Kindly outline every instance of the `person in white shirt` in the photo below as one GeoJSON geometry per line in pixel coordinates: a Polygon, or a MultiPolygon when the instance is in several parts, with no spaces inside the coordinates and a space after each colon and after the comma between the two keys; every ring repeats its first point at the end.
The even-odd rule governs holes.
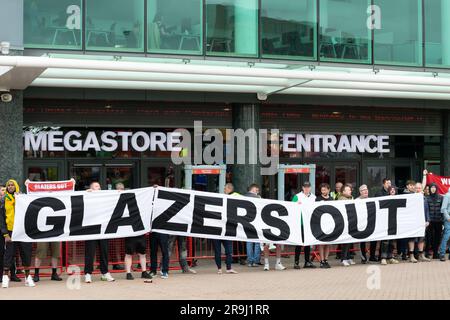
{"type": "MultiPolygon", "coordinates": [[[[311,186],[310,182],[304,182],[302,187],[302,191],[293,197],[292,202],[295,202],[301,205],[309,204],[313,204],[316,200],[316,196],[311,193],[311,186]]],[[[311,246],[304,246],[304,251],[305,259],[304,268],[317,268],[310,260],[311,246]]],[[[294,269],[300,269],[299,263],[302,246],[295,246],[295,252],[294,269]]],[[[303,230],[303,222],[301,218],[301,226],[303,230]]]]}

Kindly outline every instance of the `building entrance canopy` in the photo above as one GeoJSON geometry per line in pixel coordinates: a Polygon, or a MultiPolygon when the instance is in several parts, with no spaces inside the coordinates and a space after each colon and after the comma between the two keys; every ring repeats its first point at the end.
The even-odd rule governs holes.
{"type": "Polygon", "coordinates": [[[0,56],[0,90],[18,89],[22,90],[30,86],[47,87],[92,88],[174,91],[252,93],[262,100],[266,100],[268,96],[276,94],[303,95],[316,95],[419,99],[450,100],[450,74],[443,73],[382,70],[375,71],[371,68],[349,68],[324,66],[292,65],[257,63],[238,63],[219,61],[204,61],[173,59],[135,58],[120,58],[92,56],[69,56],[63,55],[58,57],[0,56]]]}

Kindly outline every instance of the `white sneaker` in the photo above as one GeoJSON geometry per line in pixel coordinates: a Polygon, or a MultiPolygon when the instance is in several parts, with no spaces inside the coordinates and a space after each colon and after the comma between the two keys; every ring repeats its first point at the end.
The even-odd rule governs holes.
{"type": "Polygon", "coordinates": [[[350,259],[347,261],[351,264],[349,265],[355,265],[356,263],[351,259],[350,259]]]}
{"type": "Polygon", "coordinates": [[[35,287],[35,284],[33,279],[31,275],[27,275],[29,276],[25,279],[25,286],[30,287],[35,287]]]}
{"type": "Polygon", "coordinates": [[[10,281],[8,276],[7,275],[3,275],[2,280],[2,288],[8,288],[9,286],[9,281],[10,281]]]}
{"type": "Polygon", "coordinates": [[[269,271],[270,269],[269,264],[265,264],[264,267],[264,271],[269,271]]]}
{"type": "Polygon", "coordinates": [[[281,262],[275,265],[275,267],[276,270],[285,270],[286,268],[287,267],[283,266],[281,262]]]}
{"type": "Polygon", "coordinates": [[[85,274],[85,283],[92,283],[91,274],[85,274]]]}
{"type": "Polygon", "coordinates": [[[105,281],[112,282],[116,280],[111,276],[111,274],[109,272],[107,273],[102,275],[101,277],[101,281],[105,281]]]}
{"type": "Polygon", "coordinates": [[[350,260],[343,260],[342,263],[343,266],[346,267],[350,266],[351,265],[349,261],[350,260]]]}

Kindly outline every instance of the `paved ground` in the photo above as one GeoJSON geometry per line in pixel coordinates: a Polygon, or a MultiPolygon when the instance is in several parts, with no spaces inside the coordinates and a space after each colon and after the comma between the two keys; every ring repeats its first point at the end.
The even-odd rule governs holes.
{"type": "Polygon", "coordinates": [[[174,270],[168,279],[155,278],[152,284],[146,284],[136,276],[136,281],[125,281],[125,273],[114,274],[116,281],[112,283],[101,282],[98,276],[94,276],[94,282],[90,284],[80,283],[80,289],[68,289],[65,275],[63,282],[55,282],[44,279],[33,288],[24,287],[23,283],[11,283],[10,289],[0,289],[0,298],[19,299],[162,299],[245,299],[367,299],[450,299],[450,261],[443,262],[437,261],[416,264],[404,263],[386,266],[358,264],[347,268],[339,266],[335,260],[331,261],[333,268],[325,270],[319,269],[308,269],[296,270],[292,269],[292,258],[282,260],[289,270],[264,272],[261,267],[251,268],[234,264],[233,267],[240,273],[235,275],[228,274],[218,275],[211,261],[200,261],[196,275],[184,274],[174,270]]]}

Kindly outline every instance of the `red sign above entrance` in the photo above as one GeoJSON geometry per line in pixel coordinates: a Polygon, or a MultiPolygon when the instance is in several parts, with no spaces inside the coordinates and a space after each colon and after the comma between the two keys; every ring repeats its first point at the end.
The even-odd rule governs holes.
{"type": "Polygon", "coordinates": [[[197,175],[201,174],[208,175],[216,175],[220,174],[220,169],[193,169],[193,174],[197,175]]]}
{"type": "Polygon", "coordinates": [[[299,173],[306,174],[310,173],[310,169],[308,168],[287,168],[289,169],[285,169],[285,174],[297,174],[299,173]]]}

